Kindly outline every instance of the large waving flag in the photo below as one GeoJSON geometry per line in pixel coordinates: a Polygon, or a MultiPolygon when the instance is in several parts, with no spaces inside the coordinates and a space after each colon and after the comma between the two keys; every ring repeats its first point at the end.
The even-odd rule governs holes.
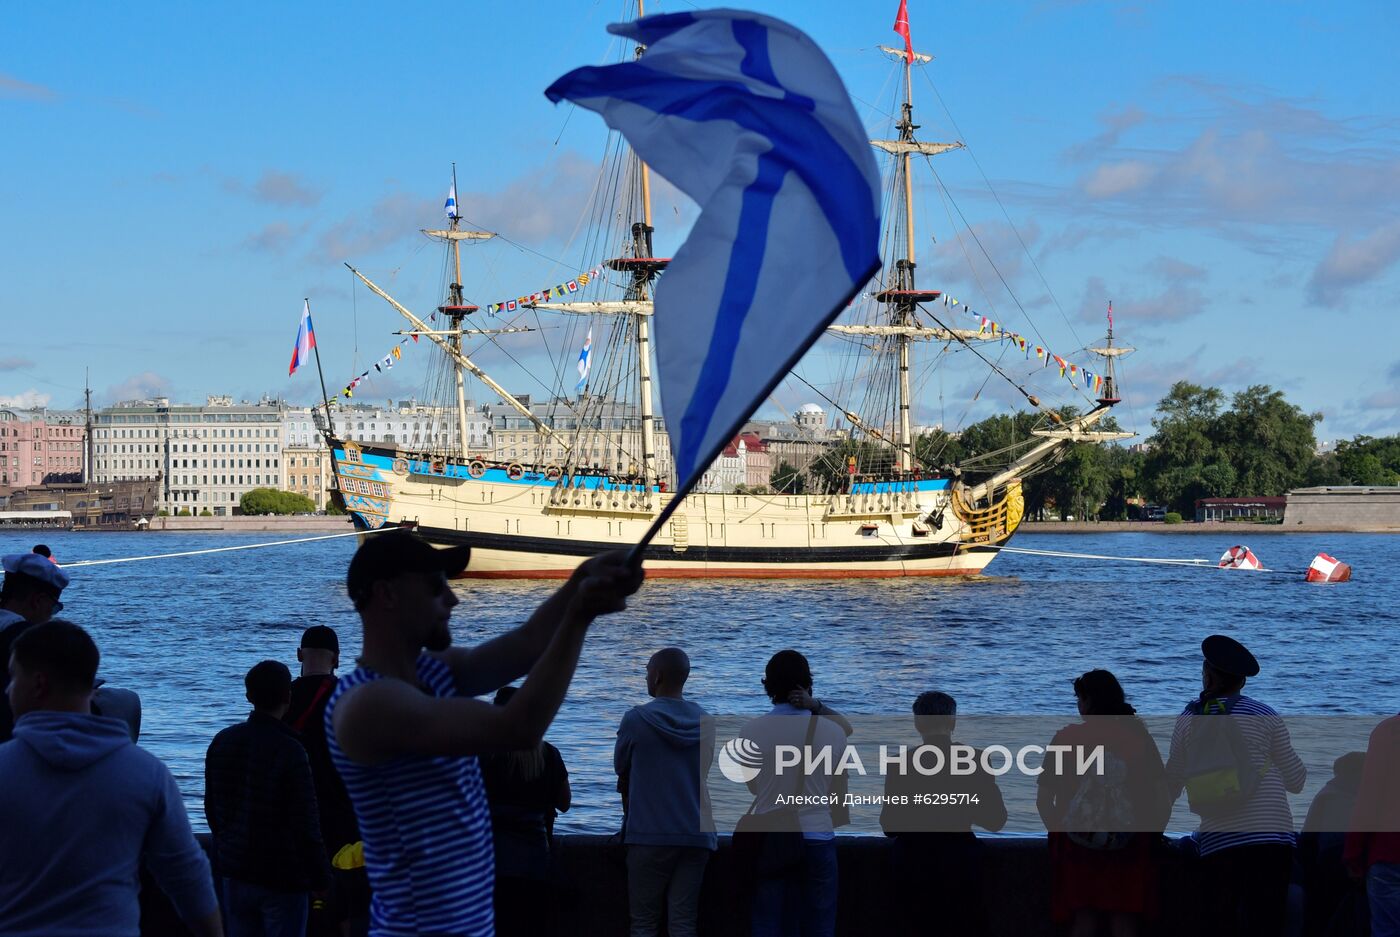
{"type": "Polygon", "coordinates": [[[298,368],[308,363],[312,351],[316,344],[309,307],[309,300],[304,302],[304,309],[299,326],[289,369],[289,376],[295,373],[298,368]]]}
{"type": "Polygon", "coordinates": [[[677,473],[678,495],[683,495],[832,319],[879,268],[879,175],[862,126],[836,70],[809,37],[784,22],[754,13],[714,10],[655,15],[608,29],[647,46],[640,61],[570,71],[545,92],[552,101],[567,99],[598,113],[627,138],[639,156],[698,203],[702,214],[657,285],[655,322],[659,384],[677,473]]]}

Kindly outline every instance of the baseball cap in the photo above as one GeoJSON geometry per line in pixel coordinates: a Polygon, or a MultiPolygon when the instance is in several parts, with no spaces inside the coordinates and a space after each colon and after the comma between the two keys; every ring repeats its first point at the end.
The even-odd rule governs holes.
{"type": "Polygon", "coordinates": [[[408,530],[400,528],[389,532],[369,534],[359,547],[350,563],[347,575],[347,592],[356,606],[367,599],[375,582],[394,578],[407,572],[444,572],[449,578],[458,574],[467,566],[471,547],[460,546],[438,549],[408,530]]]}
{"type": "Polygon", "coordinates": [[[0,558],[0,564],[7,575],[21,576],[36,582],[51,592],[55,601],[55,611],[61,610],[63,606],[58,600],[60,594],[70,581],[69,575],[61,568],[42,555],[31,553],[5,555],[0,558]]]}
{"type": "Polygon", "coordinates": [[[316,625],[307,628],[303,633],[300,644],[300,648],[311,649],[318,649],[339,652],[338,636],[331,627],[323,625],[316,625]]]}

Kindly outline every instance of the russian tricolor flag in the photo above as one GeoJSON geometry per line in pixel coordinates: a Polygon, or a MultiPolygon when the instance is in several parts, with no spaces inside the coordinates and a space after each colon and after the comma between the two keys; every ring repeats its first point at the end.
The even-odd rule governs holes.
{"type": "Polygon", "coordinates": [[[298,368],[308,363],[312,351],[316,346],[316,342],[309,309],[309,299],[305,302],[303,314],[298,330],[289,369],[289,376],[295,373],[298,368]]]}

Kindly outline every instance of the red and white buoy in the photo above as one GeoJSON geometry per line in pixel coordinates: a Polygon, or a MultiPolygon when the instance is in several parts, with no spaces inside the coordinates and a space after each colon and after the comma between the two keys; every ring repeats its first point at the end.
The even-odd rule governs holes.
{"type": "Polygon", "coordinates": [[[1306,581],[1313,583],[1337,583],[1349,581],[1351,577],[1352,568],[1348,565],[1325,553],[1319,553],[1313,560],[1306,572],[1306,581]]]}
{"type": "Polygon", "coordinates": [[[1260,560],[1247,546],[1237,545],[1229,548],[1221,558],[1218,564],[1218,568],[1229,569],[1259,570],[1263,568],[1260,560]]]}

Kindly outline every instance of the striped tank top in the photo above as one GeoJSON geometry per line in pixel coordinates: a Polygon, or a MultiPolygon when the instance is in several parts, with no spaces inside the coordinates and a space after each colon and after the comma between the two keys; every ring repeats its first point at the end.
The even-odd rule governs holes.
{"type": "MultiPolygon", "coordinates": [[[[1284,720],[1272,707],[1244,695],[1222,697],[1231,716],[1240,717],[1237,723],[1248,747],[1253,765],[1263,772],[1253,796],[1245,805],[1230,813],[1202,818],[1197,834],[1201,855],[1205,856],[1225,849],[1250,845],[1295,845],[1294,821],[1287,794],[1301,790],[1306,780],[1306,767],[1293,748],[1284,720]]],[[[1177,720],[1166,767],[1172,790],[1179,790],[1185,782],[1186,752],[1192,719],[1219,717],[1195,715],[1200,711],[1197,703],[1188,704],[1177,720]]]]}
{"type": "MultiPolygon", "coordinates": [[[[364,666],[341,677],[325,708],[326,735],[331,756],[351,798],[363,840],[365,864],[372,889],[371,937],[429,934],[457,937],[488,937],[494,933],[493,904],[494,864],[490,819],[477,757],[405,756],[370,766],[349,759],[337,744],[332,717],[339,699],[350,689],[383,677],[364,666]]],[[[437,698],[457,695],[451,672],[445,663],[421,653],[416,664],[419,684],[437,698]]]]}

